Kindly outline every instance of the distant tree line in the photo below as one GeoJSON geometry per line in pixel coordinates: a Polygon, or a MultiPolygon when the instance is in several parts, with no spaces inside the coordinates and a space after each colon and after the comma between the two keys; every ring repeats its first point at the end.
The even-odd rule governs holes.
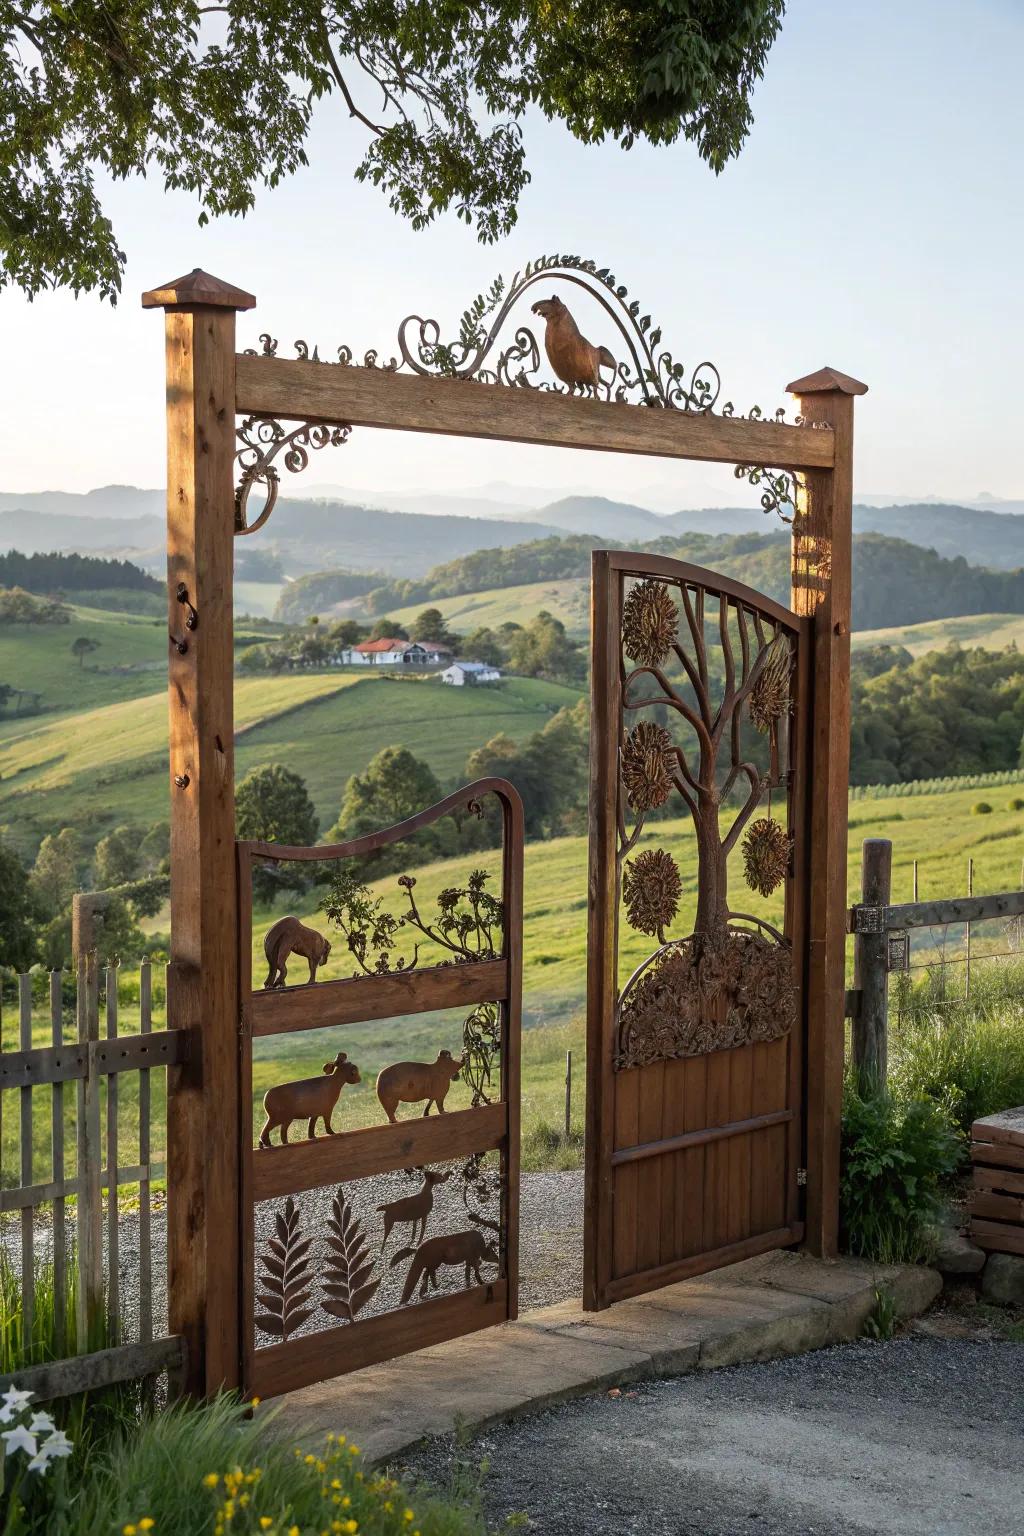
{"type": "Polygon", "coordinates": [[[12,550],[0,556],[0,586],[9,587],[18,586],[31,593],[53,595],[83,590],[112,589],[129,589],[158,593],[163,590],[162,583],[130,561],[70,553],[35,553],[28,555],[12,550]]]}

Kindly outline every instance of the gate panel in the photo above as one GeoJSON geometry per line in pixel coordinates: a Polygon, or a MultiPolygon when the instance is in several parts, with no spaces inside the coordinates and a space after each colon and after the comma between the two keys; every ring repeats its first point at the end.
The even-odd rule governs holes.
{"type": "Polygon", "coordinates": [[[242,1258],[241,1361],[244,1390],[267,1398],[506,1320],[517,1315],[523,811],[516,791],[506,780],[485,778],[396,826],[342,845],[298,849],[253,842],[238,843],[240,903],[242,1258]],[[293,878],[304,864],[328,882],[316,929],[284,917],[267,930],[267,982],[253,986],[252,882],[293,878]],[[460,861],[419,879],[399,872],[408,857],[395,846],[433,828],[431,849],[448,817],[474,829],[460,861]],[[486,821],[487,808],[501,827],[500,894],[489,890],[486,821]],[[432,1049],[403,1042],[417,1015],[425,1015],[432,1049]],[[431,891],[465,863],[465,884],[431,891]],[[273,1059],[284,1052],[305,1066],[287,1074],[273,1059]]]}
{"type": "Polygon", "coordinates": [[[800,1239],[806,943],[806,855],[809,622],[748,588],[698,568],[651,555],[599,552],[593,558],[590,898],[588,958],[588,1106],[585,1304],[589,1309],[800,1239]]]}

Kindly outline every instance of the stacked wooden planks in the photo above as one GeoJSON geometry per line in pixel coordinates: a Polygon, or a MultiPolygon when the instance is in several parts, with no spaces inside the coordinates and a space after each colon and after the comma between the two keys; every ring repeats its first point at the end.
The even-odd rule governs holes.
{"type": "Polygon", "coordinates": [[[977,1246],[988,1251],[1024,1256],[1024,1105],[974,1121],[972,1128],[973,1189],[971,1199],[970,1237],[977,1246]]]}

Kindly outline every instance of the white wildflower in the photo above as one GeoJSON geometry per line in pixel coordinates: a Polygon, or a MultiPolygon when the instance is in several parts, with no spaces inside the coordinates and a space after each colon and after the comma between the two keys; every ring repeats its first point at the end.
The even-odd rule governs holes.
{"type": "Polygon", "coordinates": [[[24,1425],[17,1425],[14,1429],[3,1432],[1,1437],[5,1443],[5,1455],[10,1456],[20,1449],[31,1457],[37,1456],[38,1450],[37,1437],[24,1425]]]}
{"type": "Polygon", "coordinates": [[[28,1426],[30,1433],[51,1433],[55,1431],[56,1427],[51,1416],[45,1412],[35,1412],[32,1417],[28,1426]]]}
{"type": "Polygon", "coordinates": [[[31,1391],[24,1391],[12,1386],[0,1399],[0,1423],[8,1423],[28,1405],[34,1395],[31,1391]]]}

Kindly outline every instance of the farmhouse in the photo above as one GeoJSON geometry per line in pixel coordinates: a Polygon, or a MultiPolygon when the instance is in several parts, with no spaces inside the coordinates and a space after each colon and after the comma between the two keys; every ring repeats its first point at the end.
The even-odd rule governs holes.
{"type": "Polygon", "coordinates": [[[434,642],[413,642],[384,638],[363,642],[341,653],[341,664],[400,666],[433,666],[442,665],[450,659],[452,653],[450,648],[434,642]]]}
{"type": "Polygon", "coordinates": [[[449,666],[441,675],[443,682],[454,686],[475,685],[489,683],[500,680],[502,673],[494,666],[476,661],[458,661],[449,666]]]}

